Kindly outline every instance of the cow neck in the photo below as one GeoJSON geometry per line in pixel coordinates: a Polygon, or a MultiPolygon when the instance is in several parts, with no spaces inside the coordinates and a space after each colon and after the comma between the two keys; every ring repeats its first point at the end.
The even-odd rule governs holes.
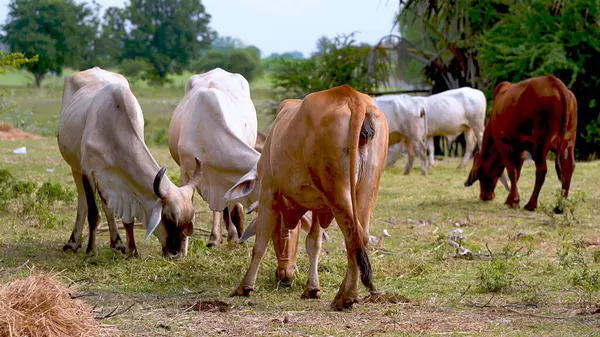
{"type": "MultiPolygon", "coordinates": [[[[131,161],[132,165],[126,165],[122,168],[131,179],[130,181],[137,183],[135,190],[138,196],[144,198],[144,202],[152,202],[158,199],[153,190],[153,183],[156,176],[160,169],[160,167],[145,144],[141,140],[137,139],[139,143],[138,146],[131,146],[136,149],[131,154],[131,161]]],[[[166,172],[161,181],[160,188],[161,194],[166,196],[171,189],[177,187],[168,177],[166,172]]]]}

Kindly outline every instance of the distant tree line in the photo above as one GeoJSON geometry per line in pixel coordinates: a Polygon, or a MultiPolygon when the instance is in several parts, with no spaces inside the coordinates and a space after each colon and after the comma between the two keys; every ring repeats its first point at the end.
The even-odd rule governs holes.
{"type": "Polygon", "coordinates": [[[133,80],[144,79],[157,84],[165,83],[169,73],[178,73],[184,70],[203,71],[218,67],[244,75],[250,80],[262,73],[260,52],[256,47],[243,45],[239,40],[229,37],[221,37],[209,27],[210,17],[200,0],[132,0],[124,7],[108,7],[101,19],[99,5],[71,0],[11,0],[6,21],[2,28],[4,32],[1,41],[13,52],[20,52],[26,57],[38,56],[38,61],[25,64],[26,69],[32,74],[38,87],[48,73],[60,74],[65,66],[80,69],[96,66],[107,68],[117,68],[133,80]]]}

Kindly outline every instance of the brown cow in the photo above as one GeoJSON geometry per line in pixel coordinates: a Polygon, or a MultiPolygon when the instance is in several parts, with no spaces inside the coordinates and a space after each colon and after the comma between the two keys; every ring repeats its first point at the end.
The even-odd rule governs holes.
{"type": "Polygon", "coordinates": [[[368,233],[371,213],[377,198],[380,177],[385,167],[388,139],[387,120],[370,97],[346,85],[310,94],[302,100],[285,100],[279,106],[274,126],[267,137],[258,165],[225,194],[225,200],[237,200],[251,195],[257,179],[260,185],[256,238],[250,267],[238,288],[232,292],[232,296],[248,296],[255,284],[260,262],[266,250],[269,239],[280,224],[288,229],[294,229],[303,215],[308,211],[312,211],[312,222],[306,243],[310,263],[309,280],[302,298],[319,298],[321,294],[317,271],[322,229],[328,227],[334,217],[344,236],[347,250],[348,268],[343,282],[332,304],[335,309],[348,308],[357,301],[359,273],[361,281],[371,292],[375,291],[372,281],[371,267],[365,246],[368,242],[368,233]]]}
{"type": "MultiPolygon", "coordinates": [[[[504,81],[496,87],[493,97],[493,105],[490,119],[484,133],[482,149],[476,156],[465,186],[471,186],[475,181],[480,180],[480,199],[486,201],[494,198],[494,191],[498,178],[506,167],[511,183],[511,188],[505,204],[518,209],[520,198],[517,183],[523,163],[526,157],[526,152],[530,153],[536,165],[536,177],[534,190],[530,199],[524,208],[530,211],[535,210],[538,204],[538,198],[547,170],[546,158],[549,151],[556,153],[555,165],[558,177],[562,184],[562,193],[565,199],[568,195],[572,175],[575,167],[574,151],[577,123],[577,102],[574,95],[561,80],[553,76],[543,76],[533,78],[514,84],[504,81]]],[[[554,211],[559,214],[562,210],[557,207],[554,211]]]]}

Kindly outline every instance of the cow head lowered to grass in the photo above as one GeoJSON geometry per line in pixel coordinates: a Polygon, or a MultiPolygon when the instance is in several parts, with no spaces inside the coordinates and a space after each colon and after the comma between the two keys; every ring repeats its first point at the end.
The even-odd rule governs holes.
{"type": "MultiPolygon", "coordinates": [[[[568,195],[572,176],[575,166],[574,150],[577,124],[577,101],[574,95],[561,80],[553,76],[539,76],[516,83],[502,82],[496,88],[493,95],[493,106],[488,124],[484,133],[482,150],[475,159],[465,186],[469,186],[479,179],[481,189],[480,196],[481,200],[491,200],[494,196],[493,191],[498,177],[505,168],[512,183],[505,204],[514,208],[519,208],[520,196],[517,184],[523,164],[529,151],[536,167],[535,187],[529,201],[524,207],[531,212],[537,208],[539,195],[547,170],[547,156],[550,151],[555,152],[555,166],[558,177],[562,184],[562,195],[565,199],[568,195]]],[[[554,211],[559,214],[562,210],[557,206],[554,211]]]]}
{"type": "Polygon", "coordinates": [[[144,122],[142,110],[126,79],[118,74],[96,67],[69,75],[65,80],[62,106],[58,129],[58,145],[62,156],[69,165],[78,191],[77,213],[72,234],[63,251],[78,251],[86,212],[88,216],[89,234],[87,253],[95,249],[96,229],[100,220],[95,193],[99,194],[109,227],[111,248],[136,256],[137,250],[133,233],[134,217],[148,228],[148,236],[153,231],[161,243],[163,254],[173,256],[186,256],[188,237],[192,233],[194,220],[193,193],[203,172],[200,162],[196,159],[194,172],[189,182],[180,188],[164,176],[166,168],[158,165],[144,141],[144,122]],[[122,218],[127,236],[127,247],[122,243],[114,216],[122,218]]]}

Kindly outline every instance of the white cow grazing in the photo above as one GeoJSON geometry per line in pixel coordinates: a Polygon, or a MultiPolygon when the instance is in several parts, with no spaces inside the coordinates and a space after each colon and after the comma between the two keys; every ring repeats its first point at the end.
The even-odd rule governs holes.
{"type": "Polygon", "coordinates": [[[421,159],[421,171],[422,175],[427,175],[427,156],[425,143],[427,131],[427,119],[424,117],[426,113],[423,102],[405,94],[400,95],[384,95],[373,98],[375,104],[385,115],[388,122],[389,130],[389,147],[387,165],[393,164],[399,157],[401,144],[405,146],[408,153],[408,159],[405,169],[404,174],[409,174],[412,168],[415,157],[415,152],[421,159]]]}
{"type": "MultiPolygon", "coordinates": [[[[203,169],[198,190],[203,199],[209,203],[209,207],[213,212],[213,224],[208,246],[220,245],[222,241],[221,230],[221,211],[229,212],[223,196],[236,182],[256,165],[261,154],[254,149],[257,138],[257,120],[256,111],[250,96],[249,84],[243,76],[217,68],[205,73],[192,76],[187,83],[184,97],[174,111],[171,120],[168,137],[169,150],[174,160],[179,164],[182,184],[188,181],[195,169],[194,157],[201,159],[203,169]]],[[[229,240],[237,240],[242,230],[235,224],[237,231],[229,225],[229,240]]],[[[227,221],[229,214],[224,214],[227,221]]],[[[232,216],[232,221],[237,217],[232,216]]]]}
{"type": "Polygon", "coordinates": [[[124,251],[114,218],[115,214],[121,218],[126,228],[129,254],[136,254],[133,230],[134,216],[148,228],[147,236],[153,231],[161,243],[164,255],[186,255],[188,239],[193,229],[194,213],[192,198],[200,173],[199,164],[188,186],[177,187],[164,175],[166,167],[160,167],[152,156],[144,141],[144,121],[140,105],[131,91],[128,82],[123,76],[94,67],[88,70],[76,73],[66,78],[58,134],[58,144],[62,156],[70,166],[79,193],[75,225],[70,239],[63,249],[76,251],[79,247],[78,240],[81,235],[84,219],[87,212],[90,234],[86,252],[93,251],[95,244],[95,231],[100,217],[95,200],[96,190],[100,195],[111,233],[111,246],[124,251]]]}
{"type": "Polygon", "coordinates": [[[451,142],[464,132],[466,143],[465,153],[459,167],[460,168],[464,167],[471,156],[476,144],[477,144],[481,150],[484,128],[486,109],[486,98],[482,91],[467,87],[446,91],[426,97],[413,97],[417,100],[424,102],[428,126],[427,141],[427,145],[429,149],[429,166],[434,167],[434,151],[433,136],[445,136],[451,142]]]}

